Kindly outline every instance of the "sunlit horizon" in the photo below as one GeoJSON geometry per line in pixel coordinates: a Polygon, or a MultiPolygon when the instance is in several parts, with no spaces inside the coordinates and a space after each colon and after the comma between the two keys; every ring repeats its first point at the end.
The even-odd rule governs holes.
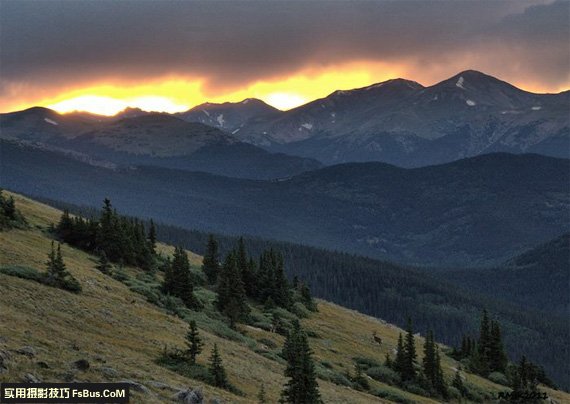
{"type": "MultiPolygon", "coordinates": [[[[414,79],[404,66],[365,62],[359,62],[325,69],[308,68],[290,76],[258,81],[236,89],[209,90],[202,78],[165,77],[145,81],[141,84],[123,83],[117,80],[104,80],[92,85],[78,85],[76,89],[33,101],[15,102],[4,107],[4,113],[21,110],[36,106],[49,108],[61,114],[76,112],[85,112],[106,116],[113,116],[128,108],[137,108],[148,112],[175,113],[186,111],[204,103],[240,102],[248,98],[257,98],[276,108],[284,111],[292,109],[328,95],[337,90],[347,90],[363,87],[394,78],[414,79]]],[[[530,92],[560,92],[566,89],[546,89],[537,83],[528,83],[524,85],[514,82],[518,87],[530,92]]],[[[432,85],[448,77],[440,74],[424,85],[432,85]]]]}

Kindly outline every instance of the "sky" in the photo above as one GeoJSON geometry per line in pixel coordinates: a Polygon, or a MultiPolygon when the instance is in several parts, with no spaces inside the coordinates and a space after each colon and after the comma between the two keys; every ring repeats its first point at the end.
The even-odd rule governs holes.
{"type": "Polygon", "coordinates": [[[570,0],[486,0],[286,1],[234,1],[64,0],[0,0],[0,112],[14,111],[38,105],[51,107],[60,112],[81,110],[110,115],[130,106],[150,110],[171,112],[182,111],[204,102],[240,101],[250,97],[259,98],[281,109],[288,109],[327,95],[338,89],[351,89],[398,77],[414,80],[424,85],[432,85],[467,69],[479,70],[532,92],[557,92],[570,89],[570,0]]]}

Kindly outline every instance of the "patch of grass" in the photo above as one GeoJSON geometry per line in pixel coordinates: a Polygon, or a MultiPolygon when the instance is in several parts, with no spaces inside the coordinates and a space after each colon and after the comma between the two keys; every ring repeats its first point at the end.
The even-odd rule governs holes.
{"type": "Polygon", "coordinates": [[[413,404],[416,402],[405,397],[399,393],[391,390],[377,389],[372,394],[376,396],[387,400],[392,402],[406,404],[413,404]]]}

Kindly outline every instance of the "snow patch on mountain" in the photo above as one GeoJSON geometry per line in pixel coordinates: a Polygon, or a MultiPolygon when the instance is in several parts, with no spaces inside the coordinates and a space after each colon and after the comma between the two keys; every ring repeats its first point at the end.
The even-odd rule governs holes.
{"type": "Polygon", "coordinates": [[[306,129],[309,130],[311,130],[313,127],[313,125],[309,123],[303,123],[301,126],[306,129]]]}
{"type": "Polygon", "coordinates": [[[468,99],[467,101],[466,99],[466,104],[469,106],[474,106],[477,104],[473,101],[468,99]]]}
{"type": "Polygon", "coordinates": [[[208,111],[204,110],[201,111],[209,117],[210,115],[210,113],[208,111]]]}
{"type": "Polygon", "coordinates": [[[457,87],[462,89],[465,90],[465,87],[463,86],[464,82],[464,79],[461,75],[458,80],[456,84],[457,87]]]}
{"type": "Polygon", "coordinates": [[[48,118],[44,118],[44,121],[52,125],[58,126],[59,124],[55,121],[52,120],[48,118]]]}
{"type": "Polygon", "coordinates": [[[224,119],[223,114],[220,114],[219,116],[218,114],[217,121],[220,127],[224,127],[225,120],[224,119]]]}
{"type": "Polygon", "coordinates": [[[540,106],[533,106],[531,109],[535,111],[541,110],[543,108],[540,106]]]}

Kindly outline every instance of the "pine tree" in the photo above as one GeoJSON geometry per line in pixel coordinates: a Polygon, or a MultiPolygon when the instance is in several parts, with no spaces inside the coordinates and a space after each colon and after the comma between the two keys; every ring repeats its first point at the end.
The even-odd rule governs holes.
{"type": "Polygon", "coordinates": [[[203,344],[201,337],[200,338],[199,333],[195,320],[191,320],[189,325],[189,329],[186,338],[186,343],[188,347],[187,351],[187,355],[189,359],[190,364],[194,365],[196,362],[196,357],[200,354],[202,350],[203,344]]]}
{"type": "Polygon", "coordinates": [[[209,234],[208,240],[205,253],[203,259],[202,269],[206,276],[209,284],[216,284],[219,272],[220,272],[219,254],[218,249],[218,244],[213,235],[209,234]]]}
{"type": "Polygon", "coordinates": [[[61,250],[61,246],[58,242],[56,250],[53,240],[51,244],[51,249],[48,255],[48,261],[46,262],[47,272],[44,281],[48,285],[62,288],[74,292],[81,292],[81,286],[77,280],[67,271],[63,258],[61,250]]]}
{"type": "Polygon", "coordinates": [[[426,335],[424,345],[423,372],[425,376],[433,385],[436,378],[435,347],[433,333],[430,329],[426,335]]]}
{"type": "Polygon", "coordinates": [[[366,377],[363,374],[362,367],[358,362],[356,363],[355,364],[355,375],[353,379],[354,383],[362,389],[367,391],[370,387],[369,383],[366,377]]]}
{"type": "Polygon", "coordinates": [[[488,375],[490,371],[489,366],[489,354],[491,341],[490,328],[490,323],[487,310],[483,310],[482,317],[480,325],[480,333],[478,343],[478,358],[479,362],[477,372],[484,376],[488,375]]]}
{"type": "Polygon", "coordinates": [[[229,385],[227,377],[220,354],[219,353],[217,344],[214,344],[210,359],[209,372],[212,378],[214,386],[222,388],[227,388],[229,385]]]}
{"type": "Polygon", "coordinates": [[[110,275],[112,271],[112,266],[108,260],[107,257],[106,253],[103,251],[101,251],[99,257],[99,261],[97,265],[96,264],[96,269],[105,274],[110,275]]]}
{"type": "Polygon", "coordinates": [[[317,306],[311,294],[310,289],[306,284],[303,283],[298,286],[301,296],[302,302],[308,310],[312,311],[316,311],[317,310],[317,306]]]}
{"type": "Polygon", "coordinates": [[[441,361],[440,357],[439,348],[435,344],[435,373],[434,377],[433,385],[436,391],[444,398],[448,398],[448,390],[447,385],[445,381],[444,374],[441,365],[441,361]]]}
{"type": "Polygon", "coordinates": [[[257,396],[258,402],[258,404],[267,404],[268,401],[267,400],[266,396],[265,387],[263,383],[262,383],[259,391],[257,396]]]}
{"type": "Polygon", "coordinates": [[[316,374],[311,352],[306,335],[301,328],[299,321],[295,320],[284,344],[282,355],[286,359],[287,363],[285,374],[289,379],[285,385],[281,395],[280,403],[306,404],[321,403],[320,395],[316,378],[316,374]]]}
{"type": "Polygon", "coordinates": [[[218,295],[216,303],[218,310],[222,313],[227,316],[230,321],[230,325],[233,329],[237,322],[246,318],[249,313],[249,307],[247,304],[245,291],[240,271],[237,266],[236,258],[234,253],[230,253],[226,258],[218,277],[218,295]]]}
{"type": "Polygon", "coordinates": [[[461,372],[461,366],[459,366],[455,373],[454,377],[452,381],[452,386],[458,390],[462,396],[466,395],[467,391],[463,383],[463,379],[460,372],[461,372]]]}
{"type": "Polygon", "coordinates": [[[496,321],[492,321],[490,329],[489,345],[488,354],[488,364],[490,372],[499,372],[504,373],[508,362],[508,359],[504,349],[500,327],[499,323],[496,321]]]}
{"type": "Polygon", "coordinates": [[[247,296],[254,297],[257,291],[257,286],[255,270],[255,266],[252,266],[252,261],[248,259],[247,253],[245,247],[244,241],[242,237],[239,238],[237,248],[235,252],[236,264],[241,275],[242,282],[247,296]]]}
{"type": "Polygon", "coordinates": [[[173,294],[181,299],[188,308],[198,308],[198,303],[193,293],[193,285],[188,257],[185,250],[181,247],[177,247],[175,250],[172,262],[172,275],[175,281],[173,294]]]}
{"type": "Polygon", "coordinates": [[[156,241],[157,243],[156,227],[153,220],[151,218],[150,223],[150,225],[148,235],[148,240],[149,246],[152,252],[152,254],[156,254],[156,241]]]}
{"type": "Polygon", "coordinates": [[[386,353],[385,358],[384,366],[388,367],[386,368],[394,369],[394,363],[391,358],[389,353],[386,353]]]}
{"type": "Polygon", "coordinates": [[[410,380],[414,380],[416,376],[416,371],[415,366],[417,362],[417,356],[415,346],[415,341],[413,333],[412,323],[411,319],[408,319],[407,331],[404,344],[404,356],[403,367],[401,373],[402,379],[405,381],[410,380]]]}
{"type": "Polygon", "coordinates": [[[165,294],[174,295],[175,285],[174,287],[175,281],[174,276],[172,270],[172,264],[169,256],[163,263],[159,269],[159,270],[163,271],[164,274],[162,286],[162,290],[165,294]]]}
{"type": "Polygon", "coordinates": [[[405,351],[404,347],[402,334],[400,332],[398,339],[398,341],[395,361],[394,364],[394,370],[400,374],[401,376],[405,366],[404,361],[405,363],[405,351]]]}

